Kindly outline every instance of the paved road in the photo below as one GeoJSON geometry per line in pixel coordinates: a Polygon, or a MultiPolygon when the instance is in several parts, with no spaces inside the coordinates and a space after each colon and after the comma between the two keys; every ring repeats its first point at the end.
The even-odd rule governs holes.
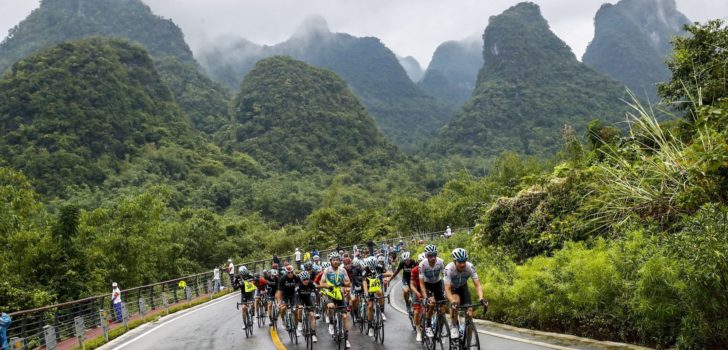
{"type": "MultiPolygon", "coordinates": [[[[227,297],[182,313],[169,316],[157,322],[143,326],[102,347],[102,349],[122,349],[126,350],[165,349],[175,350],[186,349],[277,349],[272,339],[268,327],[256,328],[253,338],[246,339],[241,327],[241,317],[235,306],[239,292],[227,297]]],[[[350,336],[353,349],[422,349],[415,341],[415,335],[410,326],[407,317],[387,304],[386,313],[385,345],[374,344],[374,339],[360,333],[358,329],[352,329],[350,336]]],[[[562,343],[557,346],[539,346],[534,344],[550,341],[546,339],[536,339],[532,337],[524,342],[480,333],[481,349],[487,350],[498,350],[589,349],[585,347],[562,343]]],[[[313,348],[327,350],[335,347],[327,331],[323,318],[318,324],[319,341],[313,348]]],[[[292,345],[287,334],[283,331],[279,336],[282,345],[289,349],[305,349],[303,338],[299,338],[299,345],[292,345]]],[[[394,291],[392,302],[402,310],[401,288],[398,283],[393,285],[394,291]]],[[[505,336],[523,337],[514,333],[505,336]]]]}

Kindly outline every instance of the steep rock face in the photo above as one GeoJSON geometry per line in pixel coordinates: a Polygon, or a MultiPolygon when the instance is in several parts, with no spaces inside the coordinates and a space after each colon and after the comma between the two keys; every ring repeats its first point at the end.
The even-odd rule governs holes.
{"type": "Polygon", "coordinates": [[[483,47],[482,38],[457,41],[449,41],[438,46],[419,86],[426,92],[444,101],[452,101],[459,108],[471,95],[475,87],[478,72],[483,65],[483,57],[482,53],[483,47]]]}
{"type": "Polygon", "coordinates": [[[561,145],[561,131],[565,124],[572,125],[580,134],[591,119],[602,119],[607,122],[614,122],[623,120],[624,107],[620,99],[624,97],[623,89],[618,83],[595,72],[577,61],[570,48],[551,31],[538,6],[531,3],[521,3],[492,18],[483,35],[484,45],[483,51],[484,65],[480,71],[473,95],[460,112],[442,129],[436,141],[431,145],[430,150],[434,153],[489,156],[508,150],[537,155],[547,155],[555,153],[561,145]]]}
{"type": "Polygon", "coordinates": [[[415,58],[411,56],[403,57],[398,57],[399,62],[405,70],[410,79],[414,82],[417,82],[421,80],[424,74],[424,73],[419,63],[415,58]]]}
{"type": "Polygon", "coordinates": [[[40,192],[61,191],[68,184],[100,185],[105,177],[105,171],[113,169],[148,145],[187,142],[193,138],[188,119],[177,107],[169,90],[158,74],[152,61],[144,49],[121,40],[94,38],[83,41],[64,43],[33,55],[16,63],[0,82],[0,156],[32,178],[38,179],[45,187],[40,192]],[[59,178],[68,182],[58,183],[59,178]]]}
{"type": "Polygon", "coordinates": [[[7,69],[18,60],[40,50],[51,47],[68,40],[77,40],[96,36],[120,38],[141,44],[158,64],[158,69],[185,112],[190,115],[195,127],[209,133],[219,128],[227,119],[227,102],[229,98],[227,91],[204,75],[194,58],[179,27],[170,20],[154,15],[149,7],[140,0],[42,0],[40,6],[10,31],[10,35],[0,44],[0,72],[7,69]],[[199,101],[194,96],[197,92],[205,95],[204,101],[199,101]]]}
{"type": "Polygon", "coordinates": [[[259,46],[243,40],[230,44],[206,48],[200,55],[201,62],[213,78],[224,83],[231,89],[237,89],[240,82],[258,60],[273,56],[289,56],[315,66],[332,70],[344,79],[354,93],[367,108],[376,121],[379,129],[394,143],[404,150],[412,151],[418,148],[449,116],[449,110],[418,88],[410,79],[393,52],[386,47],[379,39],[371,37],[358,38],[347,34],[330,32],[324,20],[319,17],[312,17],[306,21],[289,40],[273,46],[259,46]]]}
{"type": "Polygon", "coordinates": [[[372,118],[347,87],[346,83],[329,70],[317,68],[288,57],[276,56],[259,61],[244,80],[234,104],[234,123],[221,136],[223,148],[248,152],[265,165],[275,170],[308,172],[321,170],[328,171],[359,161],[371,166],[386,166],[403,159],[396,147],[388,143],[376,128],[372,118]]]}
{"type": "Polygon", "coordinates": [[[671,52],[670,39],[675,36],[684,34],[683,25],[690,23],[687,17],[678,11],[674,0],[623,0],[615,4],[604,4],[597,13],[595,19],[595,34],[582,59],[586,65],[625,84],[628,88],[640,96],[654,101],[657,95],[656,84],[670,80],[670,73],[664,62],[671,52]]]}

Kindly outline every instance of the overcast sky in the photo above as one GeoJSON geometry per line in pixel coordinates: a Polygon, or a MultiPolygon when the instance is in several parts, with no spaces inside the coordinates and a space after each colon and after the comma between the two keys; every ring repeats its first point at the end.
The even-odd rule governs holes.
{"type": "MultiPolygon", "coordinates": [[[[194,50],[208,41],[230,34],[240,36],[260,44],[274,44],[287,39],[307,16],[317,14],[326,18],[332,31],[348,33],[357,36],[374,36],[379,38],[399,56],[414,56],[425,69],[436,47],[444,41],[481,35],[487,25],[489,16],[498,14],[519,1],[515,0],[154,0],[143,0],[157,14],[174,21],[183,29],[187,41],[194,50]]],[[[577,57],[581,57],[593,35],[593,18],[600,5],[605,2],[615,3],[617,0],[536,0],[554,32],[573,49],[577,57]]],[[[678,9],[694,21],[728,17],[728,0],[677,0],[678,9]]],[[[0,33],[6,36],[8,30],[24,18],[39,4],[39,0],[0,0],[0,33]]]]}

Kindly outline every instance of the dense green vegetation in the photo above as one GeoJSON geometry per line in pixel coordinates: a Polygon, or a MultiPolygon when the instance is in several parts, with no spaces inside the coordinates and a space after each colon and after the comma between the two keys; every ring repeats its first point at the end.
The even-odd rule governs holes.
{"type": "Polygon", "coordinates": [[[620,100],[625,94],[619,84],[594,72],[578,62],[568,46],[551,32],[537,5],[530,3],[522,3],[507,10],[502,14],[491,18],[483,36],[484,44],[483,54],[485,63],[480,72],[473,96],[448,124],[442,128],[436,140],[430,147],[432,153],[477,156],[492,156],[509,149],[531,155],[548,156],[558,151],[562,132],[565,125],[569,125],[582,134],[590,120],[599,119],[607,123],[624,121],[623,104],[620,100]]]}
{"type": "Polygon", "coordinates": [[[97,36],[121,38],[141,44],[149,53],[158,65],[159,72],[183,111],[192,119],[194,127],[208,133],[214,132],[226,121],[227,109],[225,101],[230,99],[226,90],[209,79],[202,73],[189,48],[179,27],[171,21],[154,15],[148,6],[140,0],[117,1],[113,0],[43,0],[38,8],[11,30],[8,36],[0,45],[0,72],[7,70],[16,62],[32,53],[54,46],[68,40],[75,40],[97,36]]]}
{"type": "Polygon", "coordinates": [[[518,155],[503,138],[464,148],[452,144],[454,152],[494,157],[462,159],[456,156],[435,160],[404,157],[378,133],[370,116],[337,75],[282,56],[263,60],[250,72],[233,103],[232,114],[219,118],[228,105],[189,65],[154,59],[140,46],[123,41],[98,38],[60,44],[18,61],[0,80],[0,250],[0,311],[24,309],[108,291],[111,280],[125,288],[210,269],[231,257],[237,262],[270,257],[274,253],[352,243],[417,231],[441,230],[446,225],[476,228],[439,243],[443,252],[460,245],[470,250],[492,305],[487,318],[516,325],[668,348],[721,349],[727,342],[728,236],[728,91],[725,84],[726,50],[715,50],[728,46],[728,28],[720,21],[688,27],[691,37],[677,39],[669,67],[673,78],[659,89],[677,115],[670,122],[658,123],[650,111],[639,106],[579,105],[579,98],[601,101],[615,94],[614,84],[577,65],[567,46],[551,35],[535,6],[525,3],[494,19],[485,36],[486,65],[478,81],[484,86],[463,113],[468,113],[495,94],[488,84],[517,87],[516,101],[500,105],[504,121],[522,115],[544,129],[522,127],[531,133],[531,155],[518,155]],[[632,112],[627,135],[606,121],[566,118],[621,115],[626,107],[632,112]],[[192,127],[192,122],[223,127],[210,138],[192,127]],[[180,110],[183,94],[192,102],[197,114],[180,110]],[[198,82],[173,94],[178,81],[198,82]],[[560,137],[544,130],[552,122],[560,137]],[[527,105],[541,114],[526,114],[527,105]]]}
{"type": "Polygon", "coordinates": [[[450,117],[451,110],[423,92],[410,80],[394,54],[377,38],[370,37],[358,38],[347,34],[330,32],[326,23],[322,18],[312,18],[303,24],[302,28],[288,40],[273,46],[258,46],[245,40],[230,46],[209,48],[201,57],[201,61],[213,78],[226,84],[228,88],[237,90],[240,83],[256,62],[262,58],[280,55],[292,57],[318,67],[330,69],[342,77],[375,119],[378,127],[390,141],[406,152],[412,152],[418,149],[426,139],[450,117]]]}
{"type": "Polygon", "coordinates": [[[448,41],[438,46],[434,53],[431,61],[422,79],[418,84],[423,90],[445,102],[453,104],[453,108],[460,108],[470,97],[475,87],[478,71],[483,67],[483,51],[482,40],[476,40],[448,41]]]}
{"type": "Polygon", "coordinates": [[[589,45],[582,59],[583,63],[597,71],[620,81],[639,96],[657,102],[657,83],[664,82],[670,79],[670,72],[663,62],[670,54],[671,49],[670,40],[675,36],[683,34],[682,26],[691,22],[678,11],[674,0],[645,1],[633,0],[623,0],[615,4],[604,4],[597,13],[595,19],[595,36],[589,45]]]}

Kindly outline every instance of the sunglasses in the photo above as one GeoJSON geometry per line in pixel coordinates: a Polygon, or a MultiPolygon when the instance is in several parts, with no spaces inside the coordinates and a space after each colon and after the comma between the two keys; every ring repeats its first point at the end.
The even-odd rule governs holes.
{"type": "Polygon", "coordinates": [[[426,255],[428,258],[433,257],[437,257],[437,253],[427,253],[426,255]]]}

